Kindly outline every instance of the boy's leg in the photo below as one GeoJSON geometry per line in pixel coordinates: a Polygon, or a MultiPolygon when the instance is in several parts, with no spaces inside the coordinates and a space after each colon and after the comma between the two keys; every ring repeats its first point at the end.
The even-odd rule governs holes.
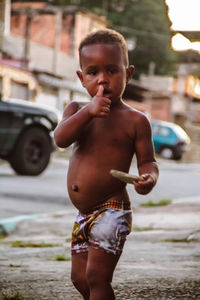
{"type": "Polygon", "coordinates": [[[72,256],[72,263],[71,278],[72,282],[76,288],[82,295],[84,300],[89,300],[89,295],[90,295],[89,291],[89,287],[86,278],[86,268],[87,264],[88,252],[84,252],[80,253],[74,254],[72,256]]]}
{"type": "Polygon", "coordinates": [[[90,245],[88,252],[87,268],[86,272],[87,280],[90,290],[90,300],[114,300],[115,298],[113,290],[111,284],[114,271],[121,254],[113,255],[115,254],[108,253],[102,249],[97,249],[91,246],[90,245]]]}

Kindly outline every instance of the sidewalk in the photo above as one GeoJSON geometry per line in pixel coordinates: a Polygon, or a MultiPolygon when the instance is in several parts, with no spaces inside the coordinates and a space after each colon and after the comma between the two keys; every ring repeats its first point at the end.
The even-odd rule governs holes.
{"type": "MultiPolygon", "coordinates": [[[[113,283],[117,300],[148,299],[200,299],[200,200],[196,199],[188,199],[178,200],[168,206],[152,207],[141,207],[134,209],[133,225],[134,230],[129,236],[122,256],[115,272],[113,283]]],[[[21,299],[38,300],[42,299],[71,300],[82,299],[71,284],[70,279],[70,237],[76,211],[72,207],[49,215],[44,214],[34,218],[17,223],[17,228],[6,237],[0,239],[0,295],[16,295],[11,298],[2,297],[2,299],[21,299]]]]}

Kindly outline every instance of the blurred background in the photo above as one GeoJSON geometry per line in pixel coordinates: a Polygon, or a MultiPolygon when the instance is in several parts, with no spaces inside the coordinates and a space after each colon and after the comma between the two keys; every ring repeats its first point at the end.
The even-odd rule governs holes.
{"type": "Polygon", "coordinates": [[[76,76],[76,71],[79,67],[77,49],[81,39],[88,33],[94,30],[105,27],[116,29],[125,36],[128,44],[130,63],[135,65],[135,72],[133,80],[127,87],[123,97],[130,105],[146,113],[153,119],[163,120],[177,123],[183,127],[192,139],[192,155],[198,156],[196,148],[199,141],[200,107],[200,23],[198,15],[200,4],[198,0],[187,1],[169,0],[164,1],[146,0],[105,0],[99,1],[81,0],[18,1],[0,0],[0,88],[1,94],[4,99],[11,97],[23,99],[30,101],[44,103],[62,112],[66,104],[74,100],[82,101],[88,99],[87,93],[81,86],[76,76]]]}
{"type": "MultiPolygon", "coordinates": [[[[187,176],[183,178],[184,189],[179,188],[179,195],[175,187],[172,194],[166,190],[161,192],[172,198],[182,196],[187,190],[189,195],[197,195],[199,175],[200,149],[200,19],[198,14],[200,10],[200,0],[167,0],[163,1],[149,0],[72,0],[22,1],[0,0],[0,93],[5,102],[12,98],[16,98],[31,103],[44,104],[53,110],[62,113],[66,105],[73,100],[84,101],[89,99],[87,92],[82,87],[75,73],[79,69],[78,56],[78,46],[82,38],[91,31],[106,27],[114,29],[123,34],[128,44],[130,63],[136,66],[133,80],[128,84],[124,93],[124,100],[131,106],[147,114],[152,122],[155,151],[158,146],[158,154],[162,154],[159,163],[170,172],[169,177],[161,179],[157,191],[163,188],[165,179],[170,182],[170,178],[176,181],[181,172],[187,171],[187,176]],[[181,130],[173,127],[175,123],[181,126],[184,130],[182,137],[174,139],[174,133],[181,130]],[[180,150],[186,146],[182,154],[172,152],[172,140],[180,150]],[[167,137],[170,146],[159,147],[163,137],[167,137]],[[178,162],[161,159],[163,158],[180,160],[182,165],[178,162]],[[195,185],[190,182],[190,191],[187,184],[189,176],[195,185]]],[[[62,178],[63,174],[65,179],[54,183],[54,188],[57,183],[56,194],[63,190],[62,199],[65,192],[60,185],[65,186],[66,166],[63,161],[70,153],[70,149],[61,153],[58,149],[54,155],[54,159],[46,173],[42,174],[40,179],[50,176],[53,181],[53,172],[62,178]]],[[[12,198],[13,194],[8,189],[8,179],[12,181],[16,196],[17,186],[21,192],[20,179],[4,162],[0,160],[1,180],[1,190],[3,196],[12,198]]],[[[46,191],[43,184],[40,188],[28,188],[24,196],[18,191],[18,195],[23,198],[35,199],[46,191]]],[[[31,187],[37,179],[29,179],[31,187]]]]}

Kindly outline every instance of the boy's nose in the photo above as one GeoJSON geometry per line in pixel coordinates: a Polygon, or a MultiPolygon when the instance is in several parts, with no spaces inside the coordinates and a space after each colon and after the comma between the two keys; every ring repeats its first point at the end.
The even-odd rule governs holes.
{"type": "Polygon", "coordinates": [[[107,83],[108,83],[108,76],[104,73],[103,72],[99,74],[98,80],[98,84],[107,83]]]}

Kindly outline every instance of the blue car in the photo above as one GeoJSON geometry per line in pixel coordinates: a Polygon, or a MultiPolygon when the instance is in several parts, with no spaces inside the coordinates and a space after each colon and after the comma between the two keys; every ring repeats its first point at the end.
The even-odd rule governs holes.
{"type": "Polygon", "coordinates": [[[186,149],[186,146],[190,143],[190,139],[186,132],[178,125],[170,122],[155,120],[151,120],[152,130],[153,140],[155,151],[155,153],[166,159],[170,159],[179,160],[181,159],[186,149]]]}

